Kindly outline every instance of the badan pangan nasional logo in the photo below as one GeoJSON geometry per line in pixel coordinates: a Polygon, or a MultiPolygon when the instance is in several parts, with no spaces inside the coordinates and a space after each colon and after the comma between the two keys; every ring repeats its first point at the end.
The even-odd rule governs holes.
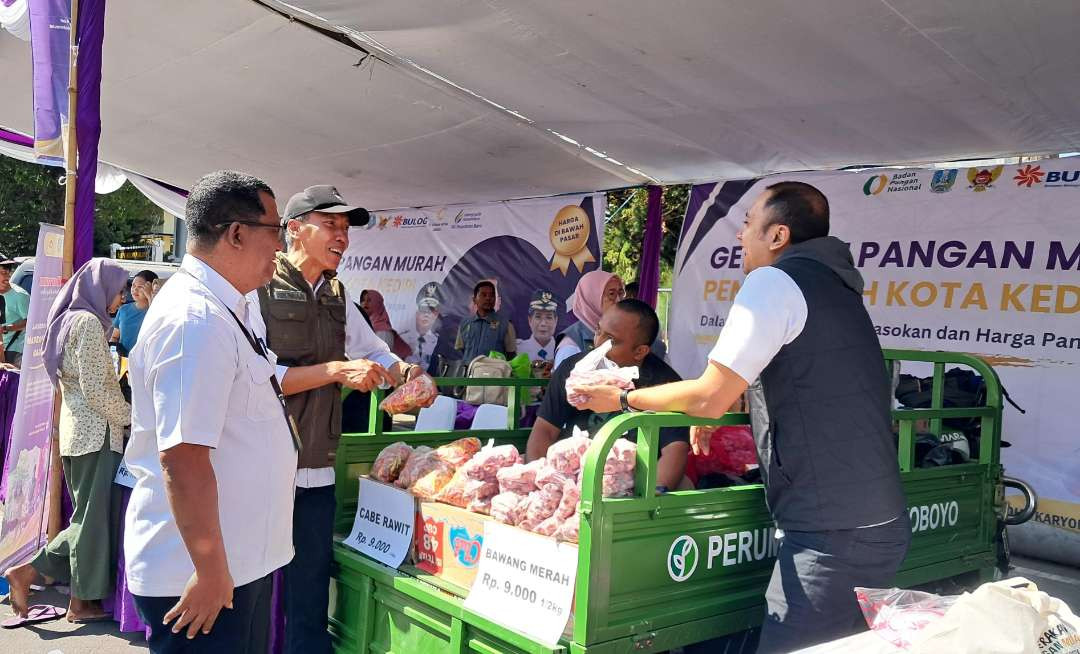
{"type": "Polygon", "coordinates": [[[864,183],[863,188],[864,195],[869,196],[878,195],[884,191],[888,184],[888,177],[885,175],[873,175],[864,183]]]}
{"type": "Polygon", "coordinates": [[[1042,183],[1044,177],[1046,173],[1041,168],[1041,166],[1028,164],[1025,167],[1017,169],[1017,173],[1013,178],[1017,185],[1029,188],[1036,184],[1042,183]]]}
{"type": "Polygon", "coordinates": [[[673,542],[669,550],[667,558],[667,567],[669,575],[675,582],[682,582],[689,578],[695,571],[700,557],[697,544],[690,535],[682,535],[673,542]]]}

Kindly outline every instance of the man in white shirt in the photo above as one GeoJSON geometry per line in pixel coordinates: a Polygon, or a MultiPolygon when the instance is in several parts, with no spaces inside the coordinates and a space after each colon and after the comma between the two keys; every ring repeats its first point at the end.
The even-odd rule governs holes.
{"type": "Polygon", "coordinates": [[[138,343],[130,357],[133,414],[132,435],[124,460],[136,479],[126,518],[125,548],[127,581],[142,620],[151,627],[149,642],[151,652],[265,652],[267,647],[272,573],[292,559],[291,526],[296,449],[274,376],[275,355],[263,347],[263,334],[245,295],[271,279],[282,234],[273,193],[265,183],[246,174],[223,171],[203,176],[192,189],[185,206],[190,248],[178,274],[164,287],[146,315],[138,343]]]}
{"type": "Polygon", "coordinates": [[[439,283],[432,281],[422,286],[416,297],[417,308],[413,327],[408,327],[401,332],[401,337],[409,346],[412,352],[405,360],[410,363],[415,363],[431,374],[438,374],[438,366],[440,358],[445,359],[449,357],[452,351],[450,338],[440,337],[441,325],[441,306],[443,302],[442,292],[439,283]]]}
{"type": "MultiPolygon", "coordinates": [[[[750,387],[754,432],[770,512],[783,536],[766,596],[767,609],[758,652],[788,652],[842,637],[864,626],[852,587],[889,587],[906,554],[911,535],[891,425],[890,388],[878,339],[862,300],[863,282],[846,244],[829,235],[829,202],[817,188],[801,182],[779,182],[768,187],[755,201],[738,236],[743,249],[745,277],[703,374],[697,379],[629,391],[593,385],[579,390],[590,397],[584,406],[594,411],[629,410],[680,411],[699,416],[719,417],[750,387]]],[[[690,437],[694,451],[709,450],[696,431],[690,437]]]]}
{"type": "Polygon", "coordinates": [[[274,277],[253,296],[266,326],[268,344],[278,356],[279,372],[291,415],[295,418],[302,444],[298,461],[292,535],[296,556],[284,570],[285,654],[329,654],[332,647],[327,627],[334,516],[336,510],[334,459],[341,433],[342,406],[340,385],[335,377],[320,373],[319,365],[349,361],[362,381],[354,387],[366,392],[381,384],[397,384],[425,373],[419,366],[402,362],[373,331],[335,275],[349,242],[350,229],[369,228],[370,220],[367,210],[348,205],[333,186],[312,186],[288,200],[284,215],[288,253],[278,255],[274,277]]]}
{"type": "Polygon", "coordinates": [[[527,353],[531,361],[544,361],[553,362],[555,348],[554,335],[556,331],[558,322],[557,311],[558,306],[553,294],[546,290],[537,290],[530,299],[528,314],[528,322],[531,333],[529,338],[518,341],[517,353],[527,353]]]}

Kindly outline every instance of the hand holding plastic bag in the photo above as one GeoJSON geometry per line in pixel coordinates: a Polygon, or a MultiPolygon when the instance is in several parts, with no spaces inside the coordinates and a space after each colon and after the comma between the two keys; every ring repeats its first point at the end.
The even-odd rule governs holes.
{"type": "Polygon", "coordinates": [[[379,409],[391,414],[405,413],[414,409],[429,406],[433,403],[438,394],[438,390],[433,380],[429,375],[423,374],[403,384],[380,402],[379,409]]]}
{"type": "Polygon", "coordinates": [[[579,409],[588,408],[598,412],[618,410],[617,395],[615,406],[591,406],[590,401],[594,400],[592,390],[598,387],[608,387],[626,390],[635,388],[633,382],[638,376],[639,372],[636,366],[621,368],[605,357],[613,345],[609,339],[591,351],[575,364],[566,381],[567,402],[579,409]]]}

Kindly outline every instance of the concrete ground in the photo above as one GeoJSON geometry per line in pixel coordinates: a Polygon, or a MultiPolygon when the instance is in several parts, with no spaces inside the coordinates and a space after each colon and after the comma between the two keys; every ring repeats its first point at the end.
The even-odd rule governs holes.
{"type": "MultiPolygon", "coordinates": [[[[133,654],[147,650],[141,633],[121,634],[116,622],[76,625],[60,620],[18,629],[0,631],[0,651],[4,654],[133,654]]],[[[1012,576],[1022,576],[1034,581],[1040,589],[1063,600],[1075,611],[1080,611],[1080,569],[1014,555],[1012,576]]],[[[54,590],[50,589],[33,595],[32,603],[66,606],[67,597],[54,590]]],[[[0,607],[0,617],[5,618],[10,614],[9,606],[0,607]]]]}
{"type": "MultiPolygon", "coordinates": [[[[79,625],[69,623],[65,618],[55,621],[9,630],[0,630],[0,652],[7,654],[132,654],[146,652],[147,648],[142,633],[121,634],[117,623],[112,621],[79,625]]],[[[62,607],[67,607],[67,596],[51,588],[33,594],[31,602],[35,604],[49,604],[62,607]]],[[[0,617],[6,619],[12,615],[6,598],[0,610],[0,617]]]]}

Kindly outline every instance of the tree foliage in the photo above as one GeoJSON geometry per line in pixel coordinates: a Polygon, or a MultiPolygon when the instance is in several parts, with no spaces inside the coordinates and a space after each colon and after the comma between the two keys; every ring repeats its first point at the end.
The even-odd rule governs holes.
{"type": "Polygon", "coordinates": [[[0,155],[0,252],[9,257],[33,254],[36,246],[39,222],[58,224],[63,224],[64,191],[58,180],[64,175],[61,168],[30,164],[0,155]]]}
{"type": "MultiPolygon", "coordinates": [[[[27,163],[0,155],[0,252],[7,256],[19,256],[32,255],[35,250],[39,223],[44,222],[56,224],[63,224],[65,195],[64,188],[59,181],[63,175],[62,168],[27,163]]],[[[161,211],[127,181],[122,188],[110,194],[96,196],[94,235],[94,256],[108,256],[110,243],[134,244],[139,236],[153,231],[161,221],[161,211]]]]}
{"type": "MultiPolygon", "coordinates": [[[[648,194],[645,188],[608,191],[608,219],[605,226],[604,269],[614,272],[627,282],[637,280],[644,239],[648,205],[648,194]]],[[[661,247],[661,287],[670,285],[679,236],[690,192],[690,185],[664,186],[662,216],[663,236],[661,247]]]]}

